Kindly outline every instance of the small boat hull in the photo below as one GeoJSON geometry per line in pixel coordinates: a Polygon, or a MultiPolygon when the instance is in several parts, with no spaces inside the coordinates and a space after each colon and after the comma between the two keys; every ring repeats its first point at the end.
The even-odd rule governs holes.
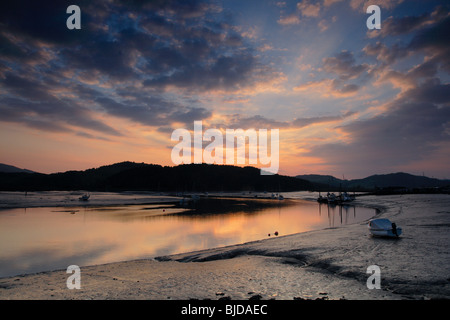
{"type": "Polygon", "coordinates": [[[395,225],[395,223],[390,223],[392,222],[387,219],[373,219],[369,221],[368,226],[369,232],[370,232],[372,236],[379,237],[383,237],[398,238],[402,233],[402,228],[395,225]]]}
{"type": "Polygon", "coordinates": [[[390,237],[394,238],[399,237],[402,233],[402,229],[399,227],[397,227],[397,231],[395,235],[392,229],[388,230],[380,229],[373,229],[369,228],[369,230],[372,236],[379,237],[390,237]]]}

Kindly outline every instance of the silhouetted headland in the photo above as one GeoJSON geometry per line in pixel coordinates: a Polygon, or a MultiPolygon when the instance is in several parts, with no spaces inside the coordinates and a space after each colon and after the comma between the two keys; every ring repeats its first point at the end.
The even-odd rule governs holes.
{"type": "Polygon", "coordinates": [[[279,192],[313,190],[315,186],[314,183],[298,178],[280,175],[260,175],[260,169],[252,167],[241,167],[226,165],[197,164],[179,165],[174,167],[132,162],[123,162],[115,164],[104,166],[83,171],[71,171],[49,174],[19,172],[13,173],[0,173],[0,191],[51,191],[87,190],[96,191],[146,191],[169,192],[197,192],[220,191],[256,191],[279,192]]]}

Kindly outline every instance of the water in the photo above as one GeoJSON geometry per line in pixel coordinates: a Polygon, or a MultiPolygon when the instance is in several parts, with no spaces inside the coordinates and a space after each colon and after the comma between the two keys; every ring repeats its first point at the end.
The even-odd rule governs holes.
{"type": "Polygon", "coordinates": [[[309,197],[315,198],[315,195],[303,193],[283,194],[296,199],[289,200],[221,199],[202,199],[195,204],[195,211],[192,207],[182,208],[177,206],[179,199],[171,197],[163,197],[167,203],[163,204],[154,203],[163,196],[152,194],[130,194],[98,193],[92,194],[88,206],[77,200],[81,193],[55,192],[26,194],[18,193],[0,193],[0,242],[0,277],[60,269],[64,269],[73,264],[81,266],[153,257],[241,243],[273,237],[277,230],[279,236],[312,230],[333,227],[367,220],[376,213],[374,209],[350,206],[330,206],[302,200],[309,197]],[[28,208],[16,208],[21,202],[29,206],[28,208]]]}

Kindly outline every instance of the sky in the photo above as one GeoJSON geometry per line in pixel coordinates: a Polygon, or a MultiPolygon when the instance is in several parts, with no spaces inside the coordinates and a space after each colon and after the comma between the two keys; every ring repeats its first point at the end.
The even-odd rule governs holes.
{"type": "Polygon", "coordinates": [[[439,178],[450,178],[450,48],[449,43],[450,17],[448,1],[364,0],[275,1],[253,0],[202,1],[198,0],[138,1],[101,0],[97,1],[17,1],[0,3],[0,162],[44,173],[87,169],[124,161],[144,162],[172,166],[171,151],[178,142],[170,140],[173,130],[182,128],[193,131],[195,121],[202,121],[203,129],[279,129],[279,173],[287,175],[312,174],[330,174],[340,178],[351,179],[399,171],[439,178]],[[381,29],[368,29],[366,8],[372,4],[379,5],[381,12],[381,29]],[[72,3],[80,6],[81,29],[67,29],[66,22],[71,15],[65,11],[72,3]]]}

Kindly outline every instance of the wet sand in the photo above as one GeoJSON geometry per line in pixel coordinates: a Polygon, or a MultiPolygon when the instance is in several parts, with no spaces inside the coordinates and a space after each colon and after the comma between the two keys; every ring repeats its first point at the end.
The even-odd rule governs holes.
{"type": "Polygon", "coordinates": [[[219,248],[150,259],[120,262],[81,268],[81,289],[68,290],[66,280],[70,275],[63,270],[18,276],[0,279],[0,299],[143,299],[150,300],[223,299],[244,300],[253,298],[284,300],[305,299],[393,300],[450,298],[450,195],[396,195],[392,196],[367,196],[358,198],[354,204],[376,207],[382,211],[378,216],[388,218],[404,229],[400,239],[384,239],[370,237],[366,223],[355,224],[279,237],[219,248]],[[366,283],[369,276],[366,272],[369,265],[378,265],[381,271],[381,289],[368,289],[366,283]]]}

